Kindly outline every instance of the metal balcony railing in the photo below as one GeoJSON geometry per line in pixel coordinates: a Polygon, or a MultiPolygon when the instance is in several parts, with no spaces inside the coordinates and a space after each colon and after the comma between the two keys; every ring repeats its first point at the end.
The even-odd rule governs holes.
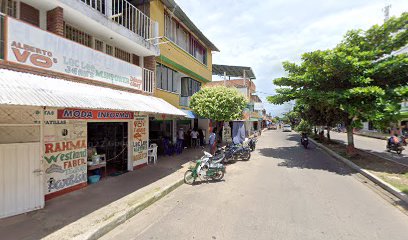
{"type": "Polygon", "coordinates": [[[84,3],[103,14],[109,18],[113,21],[119,24],[142,37],[146,40],[149,39],[154,38],[153,33],[153,25],[156,23],[146,15],[132,4],[125,0],[80,0],[84,3]]]}
{"type": "Polygon", "coordinates": [[[146,69],[143,69],[143,91],[150,93],[153,93],[154,81],[154,72],[150,70],[146,69]]]}

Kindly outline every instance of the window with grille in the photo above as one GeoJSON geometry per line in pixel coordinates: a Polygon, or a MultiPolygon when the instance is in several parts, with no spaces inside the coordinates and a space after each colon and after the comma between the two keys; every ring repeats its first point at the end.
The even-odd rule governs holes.
{"type": "Polygon", "coordinates": [[[106,48],[106,53],[109,55],[113,56],[113,47],[110,45],[106,44],[105,46],[106,48]]]}
{"type": "Polygon", "coordinates": [[[67,24],[65,24],[64,29],[64,34],[65,38],[69,39],[76,42],[89,47],[92,47],[92,36],[82,31],[67,24]]]}
{"type": "Polygon", "coordinates": [[[0,0],[0,12],[1,12],[5,14],[13,17],[16,18],[17,12],[17,2],[13,0],[0,0]]]}
{"type": "Polygon", "coordinates": [[[97,39],[95,39],[95,47],[94,45],[95,50],[102,51],[103,53],[103,45],[104,45],[103,41],[101,41],[97,39]]]}
{"type": "Polygon", "coordinates": [[[123,60],[129,62],[130,64],[131,60],[131,53],[125,51],[116,47],[115,48],[115,57],[116,57],[123,60]]]}

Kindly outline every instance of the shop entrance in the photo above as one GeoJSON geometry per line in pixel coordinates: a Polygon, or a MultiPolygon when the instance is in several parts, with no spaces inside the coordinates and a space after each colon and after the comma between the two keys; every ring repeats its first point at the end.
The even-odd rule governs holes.
{"type": "Polygon", "coordinates": [[[88,152],[88,161],[93,161],[93,167],[88,167],[88,176],[93,175],[99,175],[103,176],[108,175],[114,176],[119,175],[127,171],[128,167],[128,122],[93,122],[87,124],[88,152]]]}

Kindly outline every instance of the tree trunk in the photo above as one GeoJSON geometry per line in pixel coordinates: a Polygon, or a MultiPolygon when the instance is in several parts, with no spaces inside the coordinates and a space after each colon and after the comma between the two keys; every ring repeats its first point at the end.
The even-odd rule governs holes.
{"type": "Polygon", "coordinates": [[[347,155],[351,156],[356,154],[356,150],[354,145],[354,141],[353,128],[350,121],[350,123],[346,123],[347,135],[347,147],[346,151],[347,155]]]}

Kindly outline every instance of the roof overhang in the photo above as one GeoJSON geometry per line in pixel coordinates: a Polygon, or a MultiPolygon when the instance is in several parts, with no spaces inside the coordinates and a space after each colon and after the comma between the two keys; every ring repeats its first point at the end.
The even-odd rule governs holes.
{"type": "Polygon", "coordinates": [[[190,31],[191,31],[208,47],[213,51],[215,51],[219,52],[219,50],[195,25],[178,5],[174,0],[161,0],[163,3],[174,15],[176,17],[184,24],[188,27],[190,31]]]}
{"type": "Polygon", "coordinates": [[[239,66],[235,66],[223,65],[213,64],[212,67],[212,71],[213,75],[217,75],[221,76],[225,74],[224,73],[228,76],[233,77],[244,77],[244,70],[245,72],[245,77],[249,79],[256,79],[254,72],[253,72],[251,67],[239,66]]]}
{"type": "Polygon", "coordinates": [[[116,110],[140,112],[151,114],[162,114],[180,116],[186,116],[186,114],[162,99],[150,96],[112,89],[104,87],[70,81],[14,71],[4,69],[0,69],[0,105],[29,106],[65,108],[98,109],[116,110]]]}

